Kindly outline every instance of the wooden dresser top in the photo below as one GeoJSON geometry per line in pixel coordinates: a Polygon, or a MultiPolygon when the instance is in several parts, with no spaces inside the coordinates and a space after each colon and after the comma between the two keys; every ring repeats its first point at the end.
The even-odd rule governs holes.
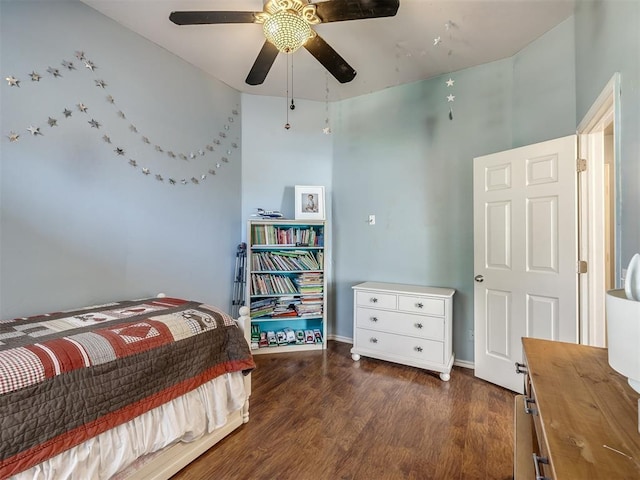
{"type": "Polygon", "coordinates": [[[552,471],[556,480],[573,479],[640,479],[640,434],[638,430],[638,411],[640,395],[631,388],[624,377],[613,370],[608,364],[607,349],[539,339],[523,338],[524,351],[547,450],[550,454],[552,471]]]}

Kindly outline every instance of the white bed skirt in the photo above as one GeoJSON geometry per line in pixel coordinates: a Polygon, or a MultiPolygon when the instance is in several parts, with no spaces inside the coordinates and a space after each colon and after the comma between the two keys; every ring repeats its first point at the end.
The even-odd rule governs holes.
{"type": "Polygon", "coordinates": [[[230,414],[241,409],[247,399],[243,374],[240,371],[223,375],[182,396],[62,453],[28,470],[10,478],[16,480],[100,480],[125,478],[130,471],[126,468],[142,457],[158,451],[178,441],[191,442],[225,425],[230,414]]]}

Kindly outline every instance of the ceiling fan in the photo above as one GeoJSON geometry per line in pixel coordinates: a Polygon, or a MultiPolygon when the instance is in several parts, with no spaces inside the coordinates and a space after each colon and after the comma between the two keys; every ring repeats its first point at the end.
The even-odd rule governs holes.
{"type": "Polygon", "coordinates": [[[251,23],[262,24],[266,40],[253,65],[246,79],[248,85],[258,85],[263,83],[279,52],[292,53],[303,46],[341,83],[350,82],[356,75],[356,71],[323,39],[310,27],[315,24],[394,16],[399,8],[399,0],[332,0],[310,3],[306,0],[268,0],[262,12],[236,11],[173,11],[168,18],[177,25],[224,24],[237,23],[251,23]]]}

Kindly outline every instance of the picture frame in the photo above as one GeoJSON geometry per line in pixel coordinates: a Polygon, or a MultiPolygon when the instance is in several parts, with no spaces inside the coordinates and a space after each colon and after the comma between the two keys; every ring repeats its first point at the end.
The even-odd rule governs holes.
{"type": "Polygon", "coordinates": [[[307,186],[295,185],[295,220],[325,220],[325,193],[324,186],[307,186]]]}

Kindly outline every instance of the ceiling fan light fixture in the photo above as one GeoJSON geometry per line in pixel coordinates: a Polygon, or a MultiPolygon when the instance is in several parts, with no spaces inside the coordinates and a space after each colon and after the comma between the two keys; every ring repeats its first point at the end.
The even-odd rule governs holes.
{"type": "Polygon", "coordinates": [[[274,45],[280,52],[287,53],[292,53],[304,45],[307,40],[315,34],[309,24],[301,17],[297,13],[286,10],[282,10],[274,14],[264,21],[263,26],[263,31],[266,39],[274,45]]]}

